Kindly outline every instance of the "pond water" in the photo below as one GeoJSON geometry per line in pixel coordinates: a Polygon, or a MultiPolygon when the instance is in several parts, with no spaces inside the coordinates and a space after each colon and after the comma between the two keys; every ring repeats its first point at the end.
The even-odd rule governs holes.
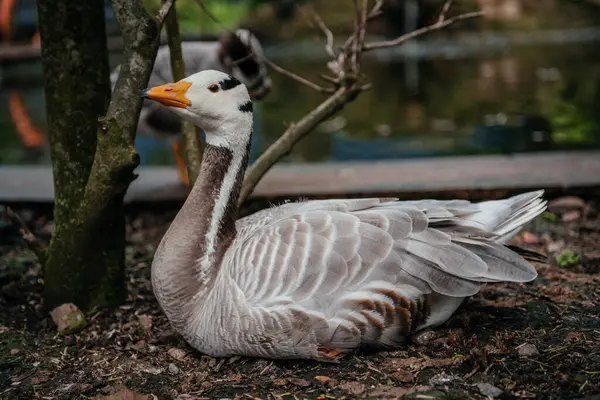
{"type": "MultiPolygon", "coordinates": [[[[285,161],[304,162],[374,160],[432,156],[529,152],[600,148],[599,109],[600,103],[600,54],[597,50],[600,39],[600,29],[587,28],[576,30],[521,34],[463,35],[449,39],[430,40],[410,43],[400,49],[378,51],[365,58],[363,71],[373,86],[340,113],[301,141],[285,161]]],[[[45,110],[41,62],[36,60],[4,64],[0,73],[0,164],[37,164],[50,162],[45,140],[45,110]]],[[[273,92],[255,106],[257,119],[252,151],[254,159],[283,132],[287,124],[299,119],[324,99],[322,95],[272,71],[273,92]]],[[[266,48],[267,56],[288,69],[317,82],[319,73],[326,73],[322,49],[312,44],[286,44],[266,48]]],[[[168,142],[139,133],[136,143],[143,164],[166,165],[173,163],[168,142]]],[[[120,60],[116,54],[110,59],[113,66],[120,60]]]]}

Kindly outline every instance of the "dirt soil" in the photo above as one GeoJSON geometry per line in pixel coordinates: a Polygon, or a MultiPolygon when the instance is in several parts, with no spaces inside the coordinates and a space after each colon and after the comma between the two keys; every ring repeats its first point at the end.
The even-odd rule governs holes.
{"type": "MultiPolygon", "coordinates": [[[[548,255],[548,263],[534,263],[540,277],[529,284],[489,284],[483,287],[481,293],[468,300],[448,322],[434,332],[422,334],[400,351],[348,355],[337,365],[303,361],[275,361],[243,358],[213,359],[190,348],[170,327],[152,294],[149,276],[149,266],[154,249],[176,211],[138,211],[128,216],[127,281],[129,291],[127,302],[117,310],[95,312],[87,315],[87,327],[75,334],[59,336],[49,314],[41,306],[42,283],[40,267],[25,246],[16,229],[0,217],[0,399],[86,399],[101,396],[106,399],[333,399],[376,398],[464,399],[502,398],[573,399],[600,399],[600,218],[597,211],[599,203],[567,198],[562,206],[536,219],[512,243],[548,255]],[[555,258],[566,250],[574,252],[570,257],[562,256],[560,267],[555,258]],[[120,397],[112,395],[125,387],[134,391],[120,397]]],[[[17,209],[41,240],[48,240],[51,225],[47,210],[17,209]]]]}

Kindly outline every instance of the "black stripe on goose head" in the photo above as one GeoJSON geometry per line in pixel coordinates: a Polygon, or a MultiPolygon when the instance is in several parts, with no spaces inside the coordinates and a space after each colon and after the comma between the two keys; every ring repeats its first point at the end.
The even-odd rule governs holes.
{"type": "Polygon", "coordinates": [[[219,57],[223,64],[228,56],[233,62],[239,61],[235,64],[248,79],[253,78],[260,73],[260,68],[258,62],[252,55],[252,51],[249,45],[244,44],[236,33],[227,31],[219,38],[219,57]]]}
{"type": "Polygon", "coordinates": [[[247,101],[247,102],[239,106],[239,110],[245,113],[254,111],[253,110],[253,106],[252,101],[247,101]]]}
{"type": "Polygon", "coordinates": [[[227,76],[229,77],[224,79],[219,82],[219,83],[223,91],[224,90],[229,90],[236,87],[242,83],[236,78],[232,76],[227,76]]]}

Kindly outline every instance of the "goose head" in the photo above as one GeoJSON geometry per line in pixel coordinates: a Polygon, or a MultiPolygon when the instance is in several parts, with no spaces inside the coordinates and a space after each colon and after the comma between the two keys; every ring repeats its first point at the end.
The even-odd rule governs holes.
{"type": "Polygon", "coordinates": [[[161,103],[183,119],[188,121],[204,130],[208,144],[231,147],[246,138],[241,136],[250,136],[252,124],[252,103],[246,86],[233,76],[214,70],[205,70],[189,76],[179,81],[149,88],[143,91],[142,97],[161,103]]]}

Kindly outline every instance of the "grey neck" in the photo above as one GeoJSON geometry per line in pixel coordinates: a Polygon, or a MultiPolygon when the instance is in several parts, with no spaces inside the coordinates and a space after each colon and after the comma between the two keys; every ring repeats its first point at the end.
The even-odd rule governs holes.
{"type": "Polygon", "coordinates": [[[200,173],[187,199],[168,230],[156,252],[152,270],[152,278],[155,295],[174,326],[182,326],[189,317],[186,305],[191,303],[193,299],[203,295],[210,289],[220,267],[224,254],[236,235],[237,203],[245,172],[248,164],[250,141],[250,134],[246,134],[248,138],[246,145],[237,149],[233,149],[206,144],[200,173]]]}

